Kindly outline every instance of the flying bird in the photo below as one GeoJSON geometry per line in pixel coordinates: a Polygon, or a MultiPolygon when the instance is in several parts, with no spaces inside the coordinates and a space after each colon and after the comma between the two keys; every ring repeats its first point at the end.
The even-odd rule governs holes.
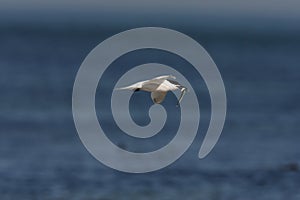
{"type": "Polygon", "coordinates": [[[187,88],[183,86],[176,81],[175,82],[176,77],[171,75],[165,75],[163,76],[156,77],[154,78],[149,80],[141,81],[131,85],[125,87],[119,88],[116,89],[119,90],[131,90],[135,92],[142,90],[143,91],[151,92],[151,97],[154,103],[158,104],[162,103],[168,91],[180,90],[181,94],[177,104],[177,106],[179,105],[183,97],[187,90],[187,88]]]}

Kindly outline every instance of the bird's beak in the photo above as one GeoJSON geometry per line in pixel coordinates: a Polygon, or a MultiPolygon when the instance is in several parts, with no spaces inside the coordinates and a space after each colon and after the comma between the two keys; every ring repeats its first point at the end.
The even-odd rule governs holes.
{"type": "Polygon", "coordinates": [[[187,91],[187,88],[182,88],[181,91],[181,95],[176,105],[177,108],[179,106],[181,101],[182,101],[183,97],[187,91]]]}

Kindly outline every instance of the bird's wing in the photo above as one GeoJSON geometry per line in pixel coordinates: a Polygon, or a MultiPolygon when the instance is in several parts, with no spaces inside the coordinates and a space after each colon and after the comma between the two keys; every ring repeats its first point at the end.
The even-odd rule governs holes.
{"type": "Polygon", "coordinates": [[[154,91],[155,92],[151,92],[151,97],[153,101],[153,102],[158,104],[162,102],[164,99],[167,93],[168,92],[164,92],[154,91]]]}
{"type": "MultiPolygon", "coordinates": [[[[165,85],[165,82],[169,79],[175,79],[175,77],[171,75],[165,75],[163,76],[156,77],[154,78],[149,80],[138,82],[129,86],[118,88],[115,89],[118,90],[136,90],[138,89],[150,92],[157,91],[157,90],[160,86],[165,85]]],[[[171,88],[170,90],[170,86],[163,86],[163,88],[159,91],[166,91],[178,89],[179,88],[171,88]]]]}
{"type": "Polygon", "coordinates": [[[142,82],[137,82],[137,83],[124,87],[114,89],[116,90],[132,90],[141,89],[143,85],[143,83],[146,81],[140,81],[142,82]]]}
{"type": "Polygon", "coordinates": [[[183,88],[187,88],[183,86],[176,81],[167,79],[168,80],[165,80],[158,86],[156,90],[159,91],[170,91],[179,90],[177,89],[181,90],[183,88]]]}
{"type": "Polygon", "coordinates": [[[170,90],[173,90],[185,88],[185,87],[181,85],[181,84],[174,80],[171,80],[167,79],[165,83],[165,84],[169,86],[170,90]]]}
{"type": "Polygon", "coordinates": [[[169,89],[165,89],[161,90],[159,89],[164,83],[168,78],[172,78],[174,79],[175,77],[171,75],[166,75],[162,76],[156,77],[155,78],[145,81],[144,81],[142,85],[141,90],[144,90],[150,92],[157,91],[161,91],[166,92],[164,91],[169,91],[169,89]]]}

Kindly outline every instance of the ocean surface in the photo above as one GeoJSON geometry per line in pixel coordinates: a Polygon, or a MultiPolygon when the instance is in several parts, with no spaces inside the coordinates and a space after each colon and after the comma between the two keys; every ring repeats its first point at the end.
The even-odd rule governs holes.
{"type": "MultiPolygon", "coordinates": [[[[195,39],[204,47],[214,60],[220,71],[226,88],[228,104],[227,116],[223,132],[219,141],[211,153],[204,159],[198,159],[198,154],[209,120],[209,98],[204,86],[198,89],[204,92],[202,122],[196,139],[186,153],[177,161],[164,169],[154,172],[142,174],[130,174],[117,171],[107,167],[92,157],[81,142],[76,131],[72,116],[72,89],[76,74],[83,60],[94,47],[110,36],[133,27],[118,28],[97,26],[48,26],[44,24],[18,24],[14,25],[2,24],[0,31],[0,153],[0,200],[17,199],[79,199],[103,199],[107,200],[122,199],[135,200],[161,199],[248,200],[257,199],[268,200],[286,199],[293,200],[300,199],[300,124],[300,92],[299,88],[300,72],[300,34],[295,33],[237,29],[187,29],[180,27],[176,29],[195,39]]],[[[153,141],[146,142],[132,141],[126,137],[116,136],[113,130],[110,134],[112,139],[116,143],[137,151],[144,151],[160,147],[172,137],[174,127],[169,125],[168,129],[153,141]]],[[[147,124],[148,117],[138,109],[132,117],[140,124],[147,124]]],[[[125,62],[133,62],[143,56],[133,56],[125,62]]],[[[97,112],[101,112],[101,105],[97,105],[97,112]]],[[[122,68],[117,68],[110,73],[116,73],[122,68]]],[[[101,93],[97,93],[96,99],[101,98],[101,93]]],[[[110,128],[110,117],[106,127],[110,128]]],[[[147,109],[139,108],[147,113],[147,109]]]]}

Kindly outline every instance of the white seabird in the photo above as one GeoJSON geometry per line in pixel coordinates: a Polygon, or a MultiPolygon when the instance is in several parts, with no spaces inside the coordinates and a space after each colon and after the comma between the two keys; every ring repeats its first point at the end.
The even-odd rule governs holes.
{"type": "Polygon", "coordinates": [[[158,104],[162,103],[168,91],[173,91],[178,89],[182,92],[179,99],[177,105],[179,105],[183,97],[187,90],[187,88],[183,86],[176,81],[174,81],[175,77],[171,75],[165,75],[163,76],[156,77],[154,78],[149,80],[141,81],[126,87],[118,88],[116,89],[119,90],[133,90],[134,92],[142,90],[143,91],[151,92],[151,97],[154,103],[158,104]],[[172,79],[174,79],[173,80],[169,80],[172,79]]]}

